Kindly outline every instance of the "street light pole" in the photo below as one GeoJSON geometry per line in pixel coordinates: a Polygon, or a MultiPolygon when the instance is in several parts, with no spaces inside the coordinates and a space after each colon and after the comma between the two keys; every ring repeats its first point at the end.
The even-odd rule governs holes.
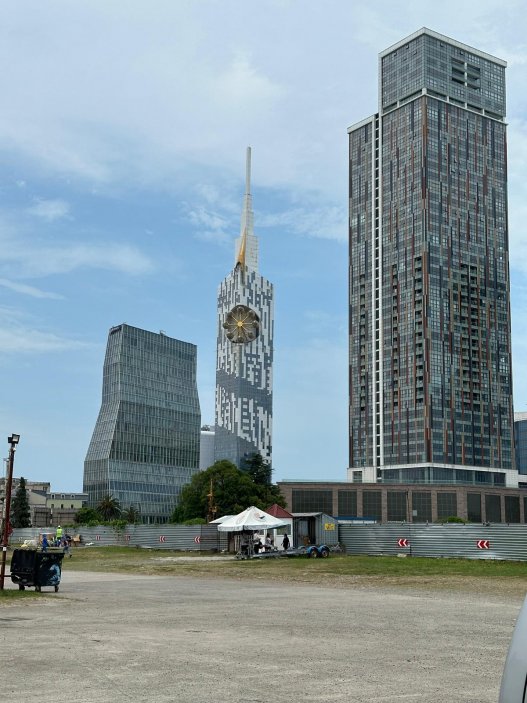
{"type": "Polygon", "coordinates": [[[0,572],[0,590],[4,590],[5,570],[6,565],[7,549],[11,529],[10,522],[11,496],[13,475],[14,457],[15,451],[21,435],[12,434],[8,439],[10,446],[5,492],[4,515],[4,526],[2,538],[2,554],[0,572]]]}

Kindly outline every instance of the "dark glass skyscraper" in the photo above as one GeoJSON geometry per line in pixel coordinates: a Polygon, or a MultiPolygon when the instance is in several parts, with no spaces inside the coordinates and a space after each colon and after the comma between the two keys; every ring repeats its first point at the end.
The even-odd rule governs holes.
{"type": "Polygon", "coordinates": [[[122,324],[110,329],[104,365],[102,404],[84,464],[84,490],[89,496],[89,505],[95,506],[108,494],[119,500],[122,509],[132,506],[140,510],[142,521],[148,523],[166,522],[178,501],[181,489],[199,469],[199,452],[201,419],[196,380],[196,346],[173,338],[122,324]]]}
{"type": "Polygon", "coordinates": [[[253,230],[252,198],[250,192],[250,169],[251,149],[247,148],[246,189],[242,214],[240,236],[236,242],[234,268],[219,286],[217,308],[217,355],[216,378],[215,441],[215,460],[227,459],[243,469],[245,457],[258,452],[270,464],[272,456],[272,377],[274,316],[273,312],[274,298],[273,285],[258,272],[258,241],[253,230]]]}
{"type": "Polygon", "coordinates": [[[505,106],[505,62],[427,29],[422,29],[379,54],[379,113],[349,128],[350,362],[350,408],[349,479],[357,481],[518,484],[514,464],[507,213],[507,176],[505,106]]]}

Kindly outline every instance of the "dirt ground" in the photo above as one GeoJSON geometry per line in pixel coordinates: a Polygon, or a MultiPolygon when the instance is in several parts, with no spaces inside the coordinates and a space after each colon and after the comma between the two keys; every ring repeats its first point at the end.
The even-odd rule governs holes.
{"type": "Polygon", "coordinates": [[[274,579],[257,572],[255,577],[223,576],[155,575],[86,572],[65,566],[59,593],[48,592],[40,598],[5,600],[0,609],[0,635],[3,648],[3,691],[9,699],[94,703],[117,703],[135,701],[193,703],[257,703],[272,700],[361,703],[411,702],[428,703],[496,703],[505,656],[525,588],[497,590],[488,586],[473,593],[468,582],[456,591],[449,582],[444,589],[428,583],[391,585],[369,577],[317,583],[274,579]]]}

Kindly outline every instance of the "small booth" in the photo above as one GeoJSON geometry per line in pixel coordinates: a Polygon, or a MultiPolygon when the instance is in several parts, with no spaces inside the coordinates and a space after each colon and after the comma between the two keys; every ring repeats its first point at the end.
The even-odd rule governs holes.
{"type": "Polygon", "coordinates": [[[307,512],[305,513],[293,513],[293,539],[295,546],[299,547],[304,546],[325,544],[330,547],[337,545],[339,541],[338,536],[338,523],[336,519],[331,516],[321,512],[307,512]]]}

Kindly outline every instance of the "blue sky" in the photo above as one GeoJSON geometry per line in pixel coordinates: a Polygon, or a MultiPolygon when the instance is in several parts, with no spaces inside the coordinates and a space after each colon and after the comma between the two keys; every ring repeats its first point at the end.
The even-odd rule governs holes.
{"type": "Polygon", "coordinates": [[[100,405],[103,361],[108,329],[121,321],[198,345],[198,380],[203,423],[213,422],[216,289],[232,265],[243,197],[246,145],[252,145],[255,230],[260,240],[260,272],[275,284],[275,341],[274,452],[275,479],[345,479],[347,458],[347,127],[377,110],[377,54],[423,25],[508,60],[509,186],[514,384],[515,410],[527,410],[527,176],[526,18],[523,1],[414,2],[346,0],[192,0],[37,1],[3,4],[0,13],[1,94],[0,131],[0,425],[5,435],[21,433],[14,475],[51,482],[53,490],[81,490],[84,458],[100,405]]]}

